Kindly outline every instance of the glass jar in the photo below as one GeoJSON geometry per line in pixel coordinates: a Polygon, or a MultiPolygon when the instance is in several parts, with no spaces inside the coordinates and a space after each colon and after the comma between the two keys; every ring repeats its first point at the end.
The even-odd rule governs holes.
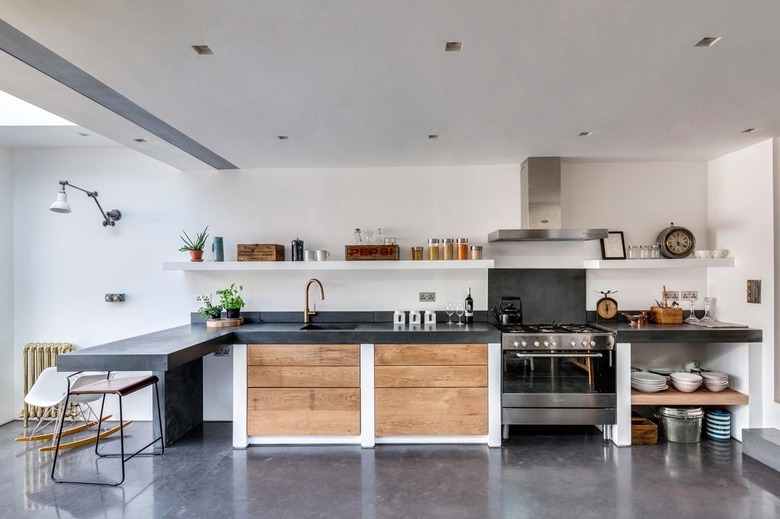
{"type": "Polygon", "coordinates": [[[659,244],[655,244],[650,246],[650,258],[653,259],[660,259],[660,246],[659,244]]]}
{"type": "Polygon", "coordinates": [[[628,250],[628,259],[639,259],[639,249],[637,245],[629,245],[628,250]]]}
{"type": "Polygon", "coordinates": [[[412,260],[416,261],[420,261],[423,260],[423,252],[424,248],[422,247],[413,247],[411,248],[412,256],[412,260]]]}
{"type": "Polygon", "coordinates": [[[439,260],[439,239],[432,238],[428,240],[428,260],[439,260]]]}
{"type": "Polygon", "coordinates": [[[482,251],[482,246],[480,246],[474,245],[476,246],[471,246],[470,250],[471,252],[471,259],[474,260],[480,260],[483,258],[482,251]]]}
{"type": "Polygon", "coordinates": [[[454,239],[449,239],[443,239],[443,260],[454,260],[454,239]]]}
{"type": "Polygon", "coordinates": [[[642,259],[649,259],[650,257],[650,250],[648,245],[641,245],[640,247],[639,258],[642,259]]]}
{"type": "Polygon", "coordinates": [[[469,257],[468,243],[468,239],[464,238],[459,238],[461,239],[457,239],[457,260],[467,260],[469,257]]]}

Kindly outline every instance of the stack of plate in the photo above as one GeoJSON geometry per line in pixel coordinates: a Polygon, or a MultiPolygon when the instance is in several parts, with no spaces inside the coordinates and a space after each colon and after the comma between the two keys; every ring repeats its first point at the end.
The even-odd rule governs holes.
{"type": "Polygon", "coordinates": [[[729,441],[731,436],[731,416],[729,411],[718,409],[705,411],[706,432],[709,439],[717,441],[729,441]]]}
{"type": "Polygon", "coordinates": [[[718,392],[723,390],[729,386],[728,375],[723,373],[717,372],[702,372],[701,375],[704,380],[704,384],[707,389],[713,392],[718,392]]]}
{"type": "Polygon", "coordinates": [[[691,373],[679,372],[681,373],[671,373],[671,379],[672,383],[678,391],[689,393],[697,390],[702,385],[702,376],[691,373]]]}
{"type": "Polygon", "coordinates": [[[642,372],[631,373],[631,384],[632,388],[642,392],[650,393],[664,390],[668,388],[666,381],[666,377],[652,373],[642,372]]]}

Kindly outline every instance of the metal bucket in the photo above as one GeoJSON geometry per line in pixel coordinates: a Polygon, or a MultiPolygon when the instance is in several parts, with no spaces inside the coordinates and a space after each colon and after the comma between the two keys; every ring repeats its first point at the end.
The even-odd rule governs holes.
{"type": "Polygon", "coordinates": [[[655,415],[660,421],[660,428],[661,436],[668,441],[679,443],[697,443],[701,441],[702,418],[704,414],[702,407],[669,407],[661,406],[656,409],[655,415]]]}

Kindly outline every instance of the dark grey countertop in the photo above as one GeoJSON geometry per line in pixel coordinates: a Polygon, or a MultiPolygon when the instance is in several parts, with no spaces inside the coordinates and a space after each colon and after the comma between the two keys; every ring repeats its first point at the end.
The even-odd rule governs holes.
{"type": "Polygon", "coordinates": [[[500,333],[492,325],[482,322],[461,326],[439,323],[435,325],[407,325],[395,326],[391,322],[357,323],[352,330],[300,330],[302,323],[250,323],[239,327],[217,328],[208,328],[203,324],[189,324],[101,345],[82,349],[59,356],[57,361],[58,369],[65,371],[92,370],[135,371],[164,371],[175,368],[213,352],[221,346],[229,344],[305,344],[412,343],[444,344],[457,343],[487,343],[500,341],[500,333]]]}
{"type": "Polygon", "coordinates": [[[707,328],[684,323],[680,324],[657,324],[649,323],[636,327],[626,322],[598,324],[602,327],[617,333],[617,343],[727,343],[731,342],[742,343],[762,342],[762,330],[751,328],[707,328]]]}

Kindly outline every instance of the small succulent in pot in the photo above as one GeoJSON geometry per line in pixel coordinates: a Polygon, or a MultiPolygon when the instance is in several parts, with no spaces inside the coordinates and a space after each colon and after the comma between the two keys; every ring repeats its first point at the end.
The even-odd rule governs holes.
{"type": "Polygon", "coordinates": [[[190,253],[191,261],[196,262],[202,261],[203,250],[206,243],[208,226],[202,232],[197,234],[195,239],[190,238],[186,231],[181,231],[185,234],[179,238],[185,243],[178,251],[190,253]]]}
{"type": "Polygon", "coordinates": [[[228,288],[220,290],[216,292],[220,297],[220,305],[225,308],[228,318],[238,318],[240,315],[240,309],[246,306],[241,296],[241,293],[243,289],[243,285],[236,286],[234,282],[228,288]]]}
{"type": "Polygon", "coordinates": [[[197,314],[202,317],[205,321],[211,319],[218,319],[221,317],[221,313],[223,309],[222,305],[217,305],[215,306],[211,304],[210,297],[205,297],[205,305],[197,310],[197,314]]]}

